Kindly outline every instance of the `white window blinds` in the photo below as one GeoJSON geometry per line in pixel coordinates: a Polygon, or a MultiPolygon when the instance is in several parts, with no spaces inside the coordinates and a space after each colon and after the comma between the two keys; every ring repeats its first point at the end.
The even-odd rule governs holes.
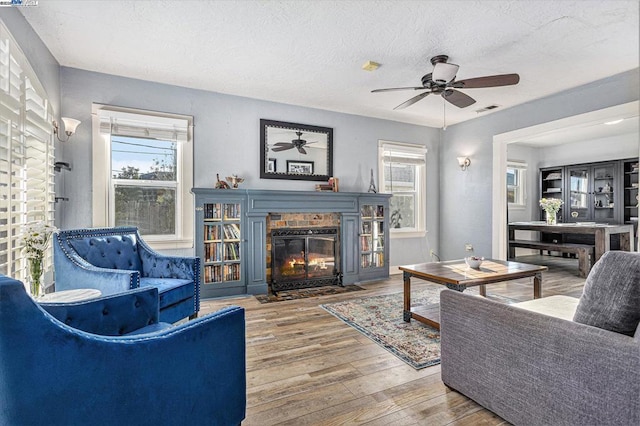
{"type": "MultiPolygon", "coordinates": [[[[21,251],[20,239],[23,226],[29,222],[42,221],[50,225],[54,224],[54,146],[51,134],[51,110],[45,93],[24,55],[4,25],[0,24],[0,273],[24,280],[27,276],[27,263],[21,251]]],[[[45,259],[45,271],[51,269],[51,248],[45,259]]]]}

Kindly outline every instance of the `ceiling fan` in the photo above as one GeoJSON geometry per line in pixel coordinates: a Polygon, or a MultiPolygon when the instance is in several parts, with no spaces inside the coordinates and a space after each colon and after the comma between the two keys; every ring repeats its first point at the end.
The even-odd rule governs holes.
{"type": "Polygon", "coordinates": [[[296,134],[298,138],[293,140],[289,143],[285,142],[280,142],[273,144],[272,150],[275,152],[283,151],[295,148],[302,154],[307,154],[306,149],[305,151],[304,146],[310,144],[315,143],[315,141],[309,142],[301,139],[302,133],[303,132],[297,131],[296,134]]]}
{"type": "Polygon", "coordinates": [[[403,90],[426,90],[426,91],[408,100],[393,109],[403,109],[423,99],[432,93],[439,94],[447,101],[460,108],[468,107],[476,102],[474,99],[457,89],[483,88],[513,85],[517,84],[520,78],[518,74],[507,74],[488,76],[473,78],[457,81],[455,79],[459,66],[455,64],[447,63],[448,55],[438,55],[431,58],[431,62],[434,67],[434,71],[423,76],[421,80],[423,86],[415,87],[405,87],[381,89],[372,90],[372,93],[403,90]]]}

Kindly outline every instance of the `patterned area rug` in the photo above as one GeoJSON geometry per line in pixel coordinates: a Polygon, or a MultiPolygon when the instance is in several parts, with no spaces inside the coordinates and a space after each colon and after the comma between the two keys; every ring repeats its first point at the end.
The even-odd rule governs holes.
{"type": "Polygon", "coordinates": [[[325,286],[278,292],[276,295],[271,294],[263,295],[255,295],[256,299],[261,303],[267,303],[316,297],[321,296],[338,294],[364,290],[363,288],[356,285],[337,286],[333,285],[331,286],[325,286]]]}
{"type": "MultiPolygon", "coordinates": [[[[365,335],[416,369],[420,369],[439,364],[440,360],[440,335],[438,330],[414,320],[409,323],[403,322],[403,293],[375,296],[328,304],[319,305],[324,309],[365,335]]],[[[417,306],[435,303],[439,303],[439,293],[446,287],[439,285],[431,285],[423,289],[412,292],[412,306],[417,306]]],[[[488,295],[492,299],[507,303],[513,301],[500,296],[488,295]]],[[[464,291],[471,294],[478,294],[476,287],[464,291]]]]}

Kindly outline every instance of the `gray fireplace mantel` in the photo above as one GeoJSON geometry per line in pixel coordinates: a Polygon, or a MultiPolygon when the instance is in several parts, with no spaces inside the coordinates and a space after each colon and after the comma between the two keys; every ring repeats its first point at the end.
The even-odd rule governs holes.
{"type": "MultiPolygon", "coordinates": [[[[268,286],[266,275],[266,248],[267,216],[271,213],[336,213],[340,215],[340,229],[341,265],[344,284],[351,284],[371,278],[369,271],[359,271],[359,254],[360,206],[366,204],[381,204],[388,211],[389,194],[271,190],[194,188],[190,191],[195,194],[196,210],[196,254],[201,255],[203,219],[201,207],[206,203],[235,202],[243,205],[242,224],[242,265],[244,278],[238,286],[209,291],[205,288],[204,297],[221,296],[236,294],[267,294],[268,286]]],[[[385,265],[380,277],[388,276],[388,247],[385,265]]],[[[388,230],[388,214],[385,214],[385,229],[388,230]]]]}

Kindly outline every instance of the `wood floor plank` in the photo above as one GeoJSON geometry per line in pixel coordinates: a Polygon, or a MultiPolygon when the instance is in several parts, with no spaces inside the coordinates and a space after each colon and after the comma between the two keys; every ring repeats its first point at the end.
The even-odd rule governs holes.
{"type": "MultiPolygon", "coordinates": [[[[356,330],[322,309],[319,305],[361,298],[402,292],[402,275],[395,275],[387,280],[359,284],[365,290],[304,299],[262,304],[253,296],[233,298],[202,300],[201,315],[232,305],[243,306],[246,316],[247,416],[243,426],[296,425],[338,425],[361,424],[376,426],[447,425],[466,426],[507,424],[504,420],[460,394],[447,388],[441,381],[439,365],[417,371],[356,330]]],[[[543,273],[542,296],[561,294],[580,297],[585,280],[578,275],[577,260],[534,255],[515,259],[520,262],[547,265],[550,271],[543,273]]],[[[532,300],[533,294],[531,278],[487,285],[487,294],[501,296],[517,301],[532,300]]],[[[433,285],[416,279],[412,284],[412,292],[433,285]]]]}

